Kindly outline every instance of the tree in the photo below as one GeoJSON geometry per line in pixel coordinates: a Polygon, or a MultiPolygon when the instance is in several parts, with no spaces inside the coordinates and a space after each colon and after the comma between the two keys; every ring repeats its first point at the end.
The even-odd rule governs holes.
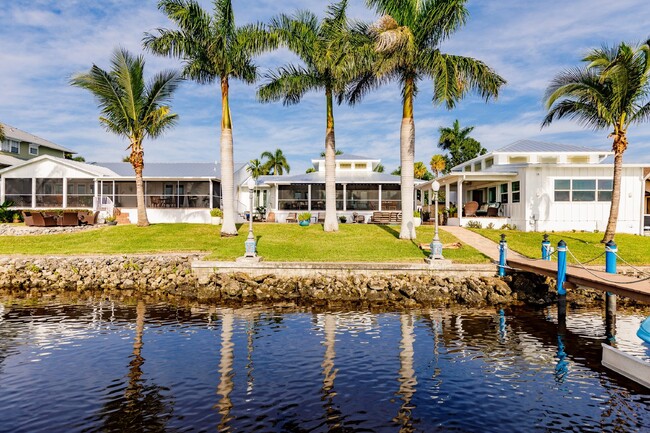
{"type": "Polygon", "coordinates": [[[5,132],[4,130],[4,126],[1,122],[0,124],[0,142],[4,141],[6,138],[5,132]]]}
{"type": "Polygon", "coordinates": [[[401,176],[401,166],[398,166],[396,169],[391,172],[391,175],[394,175],[401,176]]]}
{"type": "MultiPolygon", "coordinates": [[[[83,156],[79,156],[73,157],[72,155],[74,154],[70,153],[66,153],[68,152],[64,153],[64,158],[67,159],[80,162],[85,162],[85,158],[83,156]]],[[[128,158],[127,161],[128,163],[128,158]]]]}
{"type": "Polygon", "coordinates": [[[474,130],[474,126],[461,128],[458,120],[456,119],[452,127],[440,127],[439,130],[440,137],[439,138],[438,147],[449,152],[449,167],[451,168],[461,164],[487,152],[488,151],[479,144],[481,143],[468,135],[474,130]]]}
{"type": "Polygon", "coordinates": [[[432,177],[431,173],[428,170],[423,162],[419,161],[414,163],[414,176],[416,179],[425,180],[430,180],[432,177]]]}
{"type": "Polygon", "coordinates": [[[258,179],[259,176],[268,174],[268,170],[265,165],[265,164],[260,161],[260,159],[253,159],[248,162],[247,170],[251,175],[254,179],[258,179]]]}
{"type": "Polygon", "coordinates": [[[443,155],[439,154],[434,154],[431,159],[430,164],[433,174],[436,178],[440,176],[440,174],[444,172],[447,166],[447,157],[443,155]]]}
{"type": "Polygon", "coordinates": [[[486,100],[497,96],[499,88],[506,82],[483,62],[472,58],[442,53],[439,46],[466,22],[465,0],[367,0],[382,17],[369,30],[375,38],[375,49],[379,56],[372,74],[366,74],[358,79],[348,93],[349,102],[355,103],[368,91],[391,80],[399,81],[402,91],[402,118],[400,138],[400,163],[404,169],[401,174],[402,221],[400,239],[414,239],[416,235],[413,222],[414,196],[414,174],[412,170],[415,151],[415,129],[413,111],[413,103],[418,91],[418,82],[425,77],[433,80],[433,103],[438,104],[445,103],[449,110],[470,91],[476,91],[486,100]]]}
{"type": "Polygon", "coordinates": [[[229,101],[230,79],[238,79],[248,84],[254,83],[257,77],[257,69],[252,60],[253,56],[275,46],[274,39],[260,23],[236,28],[231,0],[214,0],[214,15],[210,16],[195,0],[160,0],[157,7],[162,11],[178,26],[178,30],[157,29],[157,34],[145,34],[144,43],[145,47],[157,54],[181,58],[184,62],[183,75],[202,84],[209,84],[219,79],[221,92],[221,129],[220,150],[223,209],[223,220],[221,236],[236,236],[234,196],[235,196],[233,150],[232,120],[229,101]]]}
{"type": "Polygon", "coordinates": [[[275,149],[277,150],[273,153],[266,151],[261,154],[261,157],[266,159],[263,166],[267,173],[277,175],[283,175],[286,170],[287,175],[290,171],[290,167],[281,149],[275,149]]]}
{"type": "Polygon", "coordinates": [[[548,112],[542,123],[542,128],[550,125],[552,121],[564,118],[574,119],[580,124],[599,130],[609,128],[613,129],[609,136],[613,141],[614,162],[612,195],[609,218],[602,242],[613,240],[615,234],[620,202],[620,189],[623,155],[628,145],[627,131],[630,125],[650,120],[650,39],[644,43],[634,47],[623,42],[616,48],[604,47],[593,50],[582,60],[588,64],[583,68],[577,68],[564,71],[554,77],[545,94],[545,101],[548,112]]]}
{"type": "Polygon", "coordinates": [[[385,169],[385,167],[380,163],[378,164],[377,164],[373,170],[374,172],[383,173],[385,169]]]}
{"type": "MultiPolygon", "coordinates": [[[[336,149],[335,154],[337,156],[342,155],[344,152],[342,150],[338,149],[336,149]]],[[[324,158],[326,156],[326,152],[324,151],[320,153],[320,157],[324,158]]]]}
{"type": "Polygon", "coordinates": [[[134,168],[135,174],[138,220],[137,226],[148,226],[142,175],[144,164],[143,140],[148,137],[153,139],[159,136],[167,129],[174,125],[178,115],[170,113],[169,102],[181,79],[176,71],[166,71],[156,74],[149,82],[145,82],[143,74],[145,64],[143,56],[134,56],[124,49],[116,49],[113,55],[111,71],[106,71],[93,64],[89,72],[74,75],[70,81],[71,85],[89,90],[95,97],[101,110],[100,123],[109,131],[128,139],[129,161],[134,168]]]}
{"type": "Polygon", "coordinates": [[[315,14],[308,11],[300,11],[293,16],[281,15],[272,20],[271,27],[278,35],[281,41],[285,45],[301,59],[302,65],[289,64],[267,75],[268,82],[259,89],[258,96],[264,102],[282,100],[285,105],[297,104],[308,91],[322,91],[325,97],[326,109],[325,155],[325,220],[323,227],[325,231],[338,231],[336,211],[335,154],[336,156],[333,104],[333,98],[336,94],[341,101],[347,85],[359,71],[356,61],[354,39],[346,14],[347,0],[342,0],[328,7],[326,15],[320,22],[315,14]]]}
{"type": "Polygon", "coordinates": [[[305,170],[307,171],[304,173],[308,174],[311,173],[316,172],[316,169],[313,167],[311,167],[305,170]]]}

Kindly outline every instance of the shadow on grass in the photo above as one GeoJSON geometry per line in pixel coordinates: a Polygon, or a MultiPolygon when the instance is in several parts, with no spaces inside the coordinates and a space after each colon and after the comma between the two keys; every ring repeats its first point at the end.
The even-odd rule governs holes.
{"type": "Polygon", "coordinates": [[[394,238],[399,239],[399,231],[396,230],[390,226],[386,225],[381,225],[382,224],[378,225],[378,227],[385,231],[394,237],[394,238]]]}

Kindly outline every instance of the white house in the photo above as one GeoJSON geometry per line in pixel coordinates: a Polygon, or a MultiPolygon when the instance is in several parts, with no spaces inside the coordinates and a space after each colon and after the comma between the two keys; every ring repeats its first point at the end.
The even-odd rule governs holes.
{"type": "MultiPolygon", "coordinates": [[[[612,189],[613,163],[612,152],[568,145],[526,140],[521,140],[452,168],[450,173],[438,179],[445,196],[445,207],[458,206],[458,217],[448,219],[448,224],[466,226],[469,221],[479,221],[484,228],[490,223],[498,229],[506,223],[524,231],[604,230],[608,219],[612,189]],[[480,203],[493,203],[499,208],[495,217],[463,215],[461,210],[470,201],[480,203]]],[[[639,234],[650,231],[650,164],[624,164],[621,177],[621,202],[616,232],[639,234]]],[[[415,187],[424,191],[432,189],[432,181],[415,187]]]]}

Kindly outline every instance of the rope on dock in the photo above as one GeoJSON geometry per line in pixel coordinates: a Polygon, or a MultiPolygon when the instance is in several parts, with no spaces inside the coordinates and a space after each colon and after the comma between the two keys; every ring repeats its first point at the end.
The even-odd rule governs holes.
{"type": "Polygon", "coordinates": [[[625,264],[633,269],[639,273],[643,275],[650,275],[650,273],[647,272],[637,268],[625,260],[620,256],[619,257],[618,253],[614,253],[618,259],[619,259],[625,263],[625,264]]]}
{"type": "Polygon", "coordinates": [[[650,280],[650,276],[642,279],[638,279],[631,281],[624,282],[620,281],[616,281],[607,279],[593,272],[582,264],[575,256],[567,246],[567,250],[580,267],[593,276],[603,281],[616,284],[632,284],[645,281],[650,280]]]}

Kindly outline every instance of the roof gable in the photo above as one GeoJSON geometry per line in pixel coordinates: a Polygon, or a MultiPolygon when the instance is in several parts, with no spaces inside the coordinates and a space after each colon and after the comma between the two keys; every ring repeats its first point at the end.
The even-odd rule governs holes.
{"type": "Polygon", "coordinates": [[[22,142],[26,142],[35,144],[49,148],[67,153],[76,153],[76,152],[63,146],[59,145],[27,132],[3,123],[5,135],[6,135],[7,139],[10,139],[22,142]]]}

